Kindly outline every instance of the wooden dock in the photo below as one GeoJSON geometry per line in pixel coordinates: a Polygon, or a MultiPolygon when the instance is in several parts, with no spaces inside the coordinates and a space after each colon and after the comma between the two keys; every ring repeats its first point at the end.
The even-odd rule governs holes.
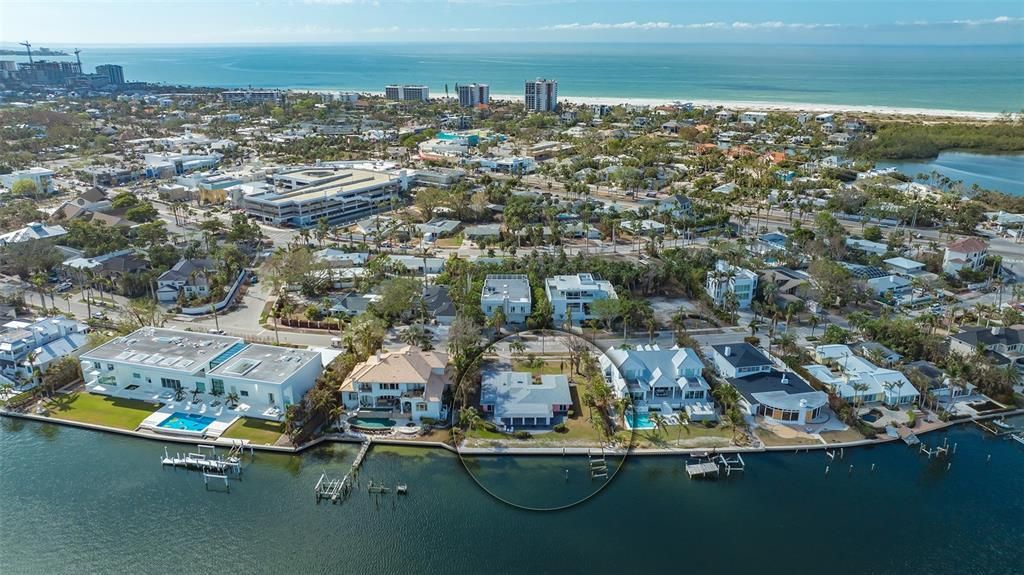
{"type": "Polygon", "coordinates": [[[688,463],[685,466],[686,472],[691,479],[698,478],[703,478],[712,476],[719,477],[720,469],[717,463],[706,461],[708,462],[688,463]]]}
{"type": "MultiPolygon", "coordinates": [[[[372,440],[368,437],[363,443],[348,473],[340,479],[331,479],[324,471],[313,489],[318,503],[322,500],[328,500],[335,504],[341,501],[352,491],[352,483],[372,444],[372,440]]],[[[371,480],[370,484],[371,490],[375,486],[371,480]]]]}
{"type": "Polygon", "coordinates": [[[608,470],[607,463],[603,449],[596,455],[592,450],[588,450],[588,454],[590,470],[592,480],[597,479],[607,479],[608,475],[608,470]]]}
{"type": "Polygon", "coordinates": [[[907,445],[911,446],[919,444],[920,442],[919,438],[908,428],[904,427],[900,427],[896,430],[899,436],[907,445]]]}

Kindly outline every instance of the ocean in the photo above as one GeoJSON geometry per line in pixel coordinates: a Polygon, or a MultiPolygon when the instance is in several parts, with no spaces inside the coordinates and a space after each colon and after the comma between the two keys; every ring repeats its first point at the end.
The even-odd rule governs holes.
{"type": "Polygon", "coordinates": [[[201,474],[160,468],[161,443],[66,427],[0,418],[0,569],[5,575],[101,573],[478,573],[587,574],[660,573],[997,574],[1019,572],[1024,562],[1024,497],[1024,445],[986,435],[970,424],[922,437],[932,447],[946,440],[957,448],[951,459],[929,459],[901,443],[847,450],[842,460],[831,462],[823,452],[747,454],[745,472],[724,481],[689,480],[678,457],[630,457],[609,484],[590,499],[559,512],[527,511],[500,501],[487,491],[521,504],[548,507],[572,502],[593,491],[585,457],[480,458],[465,467],[455,455],[436,449],[373,446],[360,473],[360,489],[341,505],[315,502],[313,487],[322,472],[341,477],[356,454],[358,445],[330,445],[299,456],[257,453],[227,494],[222,486],[205,489],[201,474]],[[368,494],[370,480],[389,485],[408,484],[408,496],[368,494]]]}
{"type": "Polygon", "coordinates": [[[1024,44],[1013,46],[836,46],[662,44],[386,44],[155,47],[85,47],[81,55],[85,69],[109,62],[124,66],[126,80],[197,86],[288,88],[319,90],[342,89],[379,92],[390,83],[420,83],[428,85],[433,96],[444,95],[445,85],[454,93],[456,83],[490,83],[492,94],[522,94],[522,81],[542,76],[559,80],[559,95],[684,100],[747,101],[937,109],[984,112],[1017,112],[1024,108],[1024,44]]]}

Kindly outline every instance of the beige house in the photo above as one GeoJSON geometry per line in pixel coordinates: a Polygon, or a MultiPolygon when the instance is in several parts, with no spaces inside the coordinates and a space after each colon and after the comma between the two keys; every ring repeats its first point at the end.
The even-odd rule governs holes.
{"type": "Polygon", "coordinates": [[[392,352],[379,352],[355,367],[340,389],[346,409],[366,409],[381,410],[381,416],[392,415],[399,417],[407,417],[418,422],[423,418],[441,419],[442,409],[442,396],[450,381],[447,369],[448,357],[446,353],[437,351],[426,351],[411,346],[392,352]]]}

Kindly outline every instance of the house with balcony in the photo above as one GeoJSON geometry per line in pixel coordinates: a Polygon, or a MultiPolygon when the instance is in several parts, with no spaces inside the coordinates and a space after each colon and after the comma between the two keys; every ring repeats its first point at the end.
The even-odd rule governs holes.
{"type": "Polygon", "coordinates": [[[724,260],[718,260],[714,269],[707,273],[706,282],[706,291],[716,306],[721,306],[725,303],[727,294],[734,293],[739,310],[749,308],[756,290],[758,278],[757,274],[744,268],[732,265],[724,260]]]}
{"type": "Polygon", "coordinates": [[[442,399],[445,389],[451,384],[447,368],[448,355],[439,351],[424,351],[418,348],[408,346],[396,351],[379,352],[355,367],[340,387],[343,403],[348,410],[369,409],[393,412],[394,416],[407,417],[416,422],[421,422],[423,418],[442,419],[442,399]]]}
{"type": "Polygon", "coordinates": [[[845,400],[853,404],[884,403],[890,406],[909,405],[917,402],[920,394],[904,374],[896,370],[880,367],[862,357],[855,354],[849,346],[836,344],[817,346],[814,350],[815,359],[822,365],[809,365],[803,367],[813,376],[845,400]]]}
{"type": "Polygon", "coordinates": [[[528,277],[524,275],[508,274],[488,274],[485,279],[481,295],[481,308],[484,315],[490,319],[498,309],[502,310],[507,323],[517,325],[525,324],[527,319],[532,312],[532,295],[528,277]]]}
{"type": "Polygon", "coordinates": [[[496,424],[511,428],[529,427],[534,428],[546,428],[559,424],[573,407],[568,378],[562,374],[540,376],[535,380],[533,374],[526,372],[501,371],[485,374],[481,384],[481,397],[480,402],[481,412],[492,419],[496,424]]]}
{"type": "Polygon", "coordinates": [[[962,269],[977,271],[983,267],[988,254],[989,243],[978,237],[966,237],[949,243],[946,247],[943,258],[943,271],[947,274],[956,274],[962,269]]]}
{"type": "Polygon", "coordinates": [[[580,324],[595,317],[590,306],[595,302],[602,299],[617,299],[617,295],[611,282],[600,279],[589,273],[581,273],[573,275],[560,275],[545,279],[545,290],[553,311],[553,320],[556,325],[562,325],[570,316],[573,324],[580,324]]]}
{"type": "Polygon", "coordinates": [[[663,411],[674,410],[685,410],[692,421],[716,418],[709,385],[703,377],[704,364],[693,349],[674,347],[670,349],[662,349],[656,345],[643,345],[635,349],[611,348],[599,357],[599,364],[606,380],[617,397],[629,397],[636,409],[655,407],[663,411]]]}
{"type": "Polygon", "coordinates": [[[31,377],[34,369],[38,369],[41,374],[53,360],[72,354],[85,345],[89,328],[86,324],[61,316],[56,316],[30,321],[13,320],[6,323],[0,331],[0,371],[7,379],[16,380],[31,377]]]}

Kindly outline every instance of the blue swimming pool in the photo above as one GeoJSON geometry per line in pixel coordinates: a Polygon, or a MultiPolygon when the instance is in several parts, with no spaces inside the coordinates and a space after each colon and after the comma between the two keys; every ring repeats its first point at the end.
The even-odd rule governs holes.
{"type": "Polygon", "coordinates": [[[628,412],[625,414],[627,425],[632,429],[653,429],[654,426],[649,417],[649,412],[645,411],[638,412],[628,412]]]}
{"type": "Polygon", "coordinates": [[[196,432],[201,432],[217,419],[213,417],[176,412],[161,422],[157,427],[168,429],[180,430],[196,432]]]}

